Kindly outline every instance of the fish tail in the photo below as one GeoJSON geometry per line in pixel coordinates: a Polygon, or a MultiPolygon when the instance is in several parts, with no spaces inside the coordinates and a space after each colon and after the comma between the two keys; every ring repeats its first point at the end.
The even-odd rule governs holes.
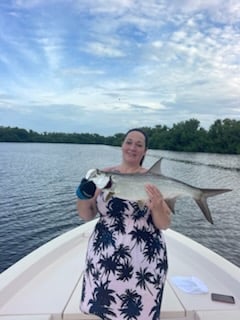
{"type": "Polygon", "coordinates": [[[206,199],[208,199],[204,196],[199,199],[195,199],[195,201],[203,213],[206,219],[212,224],[213,224],[213,221],[210,210],[209,209],[206,199]]]}
{"type": "Polygon", "coordinates": [[[213,224],[213,221],[210,210],[207,203],[207,198],[210,197],[227,192],[233,191],[230,189],[201,189],[201,193],[202,193],[201,197],[197,199],[195,199],[195,201],[203,213],[206,219],[212,224],[213,224]]]}

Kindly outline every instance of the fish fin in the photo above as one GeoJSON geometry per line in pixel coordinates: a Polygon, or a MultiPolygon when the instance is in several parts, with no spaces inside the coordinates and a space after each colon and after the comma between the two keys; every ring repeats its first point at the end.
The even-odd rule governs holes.
{"type": "Polygon", "coordinates": [[[156,161],[148,171],[148,172],[158,174],[162,173],[161,172],[161,164],[163,157],[160,158],[160,159],[156,161]]]}
{"type": "Polygon", "coordinates": [[[212,224],[213,224],[213,220],[207,202],[207,198],[210,197],[227,192],[233,191],[230,189],[201,189],[202,195],[199,199],[195,199],[195,203],[196,202],[203,213],[206,219],[212,224]]]}
{"type": "Polygon", "coordinates": [[[142,200],[138,200],[137,203],[141,211],[142,209],[143,211],[143,209],[145,205],[145,201],[142,200]]]}
{"type": "Polygon", "coordinates": [[[173,213],[175,214],[175,208],[176,198],[173,198],[169,199],[164,199],[168,206],[172,212],[173,213]]]}
{"type": "Polygon", "coordinates": [[[206,219],[212,224],[213,224],[213,220],[211,215],[206,199],[208,199],[204,196],[202,197],[200,198],[202,199],[195,199],[195,201],[203,213],[206,219]]]}
{"type": "Polygon", "coordinates": [[[109,200],[114,194],[114,192],[110,191],[104,191],[104,195],[103,198],[105,202],[109,200]]]}
{"type": "Polygon", "coordinates": [[[202,188],[199,190],[201,190],[205,197],[206,198],[214,196],[220,194],[232,191],[232,189],[207,189],[202,188]]]}

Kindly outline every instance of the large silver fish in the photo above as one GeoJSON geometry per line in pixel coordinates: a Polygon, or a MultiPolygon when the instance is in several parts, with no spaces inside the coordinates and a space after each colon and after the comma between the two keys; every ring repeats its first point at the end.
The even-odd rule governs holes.
{"type": "Polygon", "coordinates": [[[136,202],[143,203],[149,198],[145,190],[145,185],[148,183],[152,184],[158,187],[171,210],[174,212],[174,208],[177,198],[189,196],[193,198],[201,210],[208,221],[213,224],[213,220],[207,202],[207,198],[230,191],[232,189],[208,189],[198,188],[173,178],[168,177],[162,174],[160,168],[162,157],[145,173],[124,174],[116,172],[107,172],[96,169],[92,169],[88,171],[86,178],[93,181],[99,189],[102,189],[105,193],[106,198],[110,196],[114,196],[136,202]]]}

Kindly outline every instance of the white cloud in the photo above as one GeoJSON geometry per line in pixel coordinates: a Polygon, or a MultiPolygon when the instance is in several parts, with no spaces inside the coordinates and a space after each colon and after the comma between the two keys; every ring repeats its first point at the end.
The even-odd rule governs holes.
{"type": "Polygon", "coordinates": [[[65,75],[70,75],[74,76],[79,75],[101,75],[105,74],[104,70],[100,69],[91,69],[84,66],[79,66],[81,67],[71,68],[67,68],[62,70],[62,74],[65,75]]]}
{"type": "Polygon", "coordinates": [[[122,57],[125,55],[124,52],[123,52],[117,48],[112,46],[111,45],[98,42],[90,42],[92,43],[88,43],[88,44],[83,50],[93,55],[111,57],[122,57]]]}
{"type": "MultiPolygon", "coordinates": [[[[42,125],[55,130],[59,128],[58,121],[65,130],[76,129],[78,123],[92,131],[122,131],[121,128],[137,122],[146,125],[153,125],[162,121],[167,125],[195,116],[207,127],[212,119],[226,116],[239,118],[240,84],[240,34],[238,26],[240,15],[240,5],[237,0],[225,1],[220,0],[206,1],[163,1],[117,0],[113,1],[93,0],[83,0],[66,2],[61,0],[18,1],[2,14],[0,25],[0,65],[1,69],[0,82],[1,91],[0,102],[2,113],[6,106],[24,112],[32,111],[35,120],[31,122],[28,112],[29,125],[38,123],[42,118],[42,125]],[[51,107],[49,117],[45,112],[51,107]],[[65,117],[67,125],[63,125],[65,117]]],[[[5,115],[1,113],[2,118],[10,126],[13,119],[17,120],[17,110],[14,117],[7,110],[5,115]]],[[[22,124],[25,120],[19,115],[22,124]]]]}

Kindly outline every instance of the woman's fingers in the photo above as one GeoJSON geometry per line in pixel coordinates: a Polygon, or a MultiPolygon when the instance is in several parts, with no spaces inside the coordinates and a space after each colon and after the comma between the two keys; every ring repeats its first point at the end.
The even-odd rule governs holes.
{"type": "Polygon", "coordinates": [[[145,187],[145,189],[147,193],[149,198],[148,201],[148,205],[150,208],[157,207],[155,206],[160,205],[163,199],[163,197],[159,189],[155,186],[151,184],[146,184],[145,187]]]}

